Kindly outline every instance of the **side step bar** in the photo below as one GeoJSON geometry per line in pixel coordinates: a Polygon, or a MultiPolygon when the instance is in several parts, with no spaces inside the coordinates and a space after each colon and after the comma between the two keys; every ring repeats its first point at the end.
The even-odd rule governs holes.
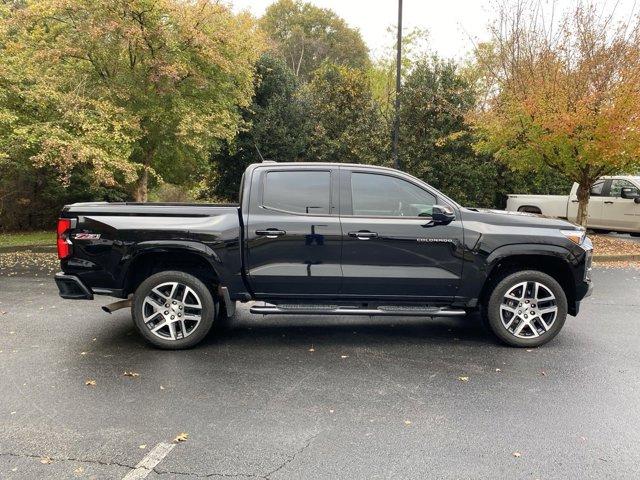
{"type": "Polygon", "coordinates": [[[329,305],[325,306],[313,305],[263,305],[259,306],[255,305],[249,308],[252,314],[272,315],[270,314],[286,315],[363,315],[367,316],[371,315],[380,316],[428,316],[439,317],[462,316],[466,315],[466,311],[461,309],[452,309],[436,307],[384,306],[380,306],[376,308],[364,308],[337,306],[329,305]]]}

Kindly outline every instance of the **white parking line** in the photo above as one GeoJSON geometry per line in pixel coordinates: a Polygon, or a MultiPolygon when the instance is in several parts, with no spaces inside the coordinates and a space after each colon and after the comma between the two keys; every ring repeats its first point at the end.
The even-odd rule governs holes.
{"type": "Polygon", "coordinates": [[[148,476],[155,466],[158,465],[175,446],[175,443],[166,443],[162,442],[155,446],[136,466],[134,470],[132,470],[124,476],[122,480],[136,480],[143,479],[148,476]]]}

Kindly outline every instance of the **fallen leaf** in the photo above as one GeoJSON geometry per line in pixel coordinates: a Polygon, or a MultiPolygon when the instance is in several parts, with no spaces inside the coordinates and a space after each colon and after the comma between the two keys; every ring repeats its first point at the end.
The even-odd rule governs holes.
{"type": "Polygon", "coordinates": [[[161,385],[160,386],[160,390],[165,390],[165,387],[161,385]]]}
{"type": "Polygon", "coordinates": [[[90,386],[96,386],[96,380],[91,379],[87,379],[85,382],[85,385],[90,386]]]}
{"type": "Polygon", "coordinates": [[[176,436],[173,441],[175,443],[185,442],[188,438],[188,433],[182,432],[176,436]]]}
{"type": "Polygon", "coordinates": [[[7,311],[0,310],[0,315],[3,315],[7,314],[7,311]]]}
{"type": "Polygon", "coordinates": [[[542,376],[546,376],[547,375],[545,371],[540,371],[540,373],[542,376]]]}
{"type": "Polygon", "coordinates": [[[530,349],[526,349],[526,352],[531,352],[534,350],[530,349]]]}
{"type": "Polygon", "coordinates": [[[87,354],[87,353],[88,352],[84,351],[79,353],[81,354],[79,355],[83,355],[83,356],[87,354]]]}
{"type": "Polygon", "coordinates": [[[12,415],[14,415],[18,412],[14,411],[11,411],[10,414],[12,415]]]}
{"type": "Polygon", "coordinates": [[[310,352],[315,352],[315,349],[312,347],[307,350],[310,352]]]}
{"type": "Polygon", "coordinates": [[[341,358],[344,359],[348,358],[350,356],[346,355],[341,355],[341,358]]]}
{"type": "Polygon", "coordinates": [[[330,408],[329,413],[334,413],[334,411],[335,410],[331,409],[330,408]]]}
{"type": "Polygon", "coordinates": [[[467,382],[469,381],[469,377],[467,376],[460,376],[459,375],[458,380],[462,382],[467,382]]]}
{"type": "Polygon", "coordinates": [[[147,445],[145,444],[141,444],[143,445],[139,445],[139,449],[146,449],[147,445]]]}
{"type": "Polygon", "coordinates": [[[496,368],[495,371],[497,372],[501,372],[501,369],[500,368],[496,368]]]}
{"type": "Polygon", "coordinates": [[[521,453],[517,451],[515,452],[513,452],[512,455],[517,458],[521,457],[521,453]]]}
{"type": "Polygon", "coordinates": [[[138,377],[139,375],[139,373],[131,371],[126,371],[122,374],[125,376],[130,377],[138,377]]]}
{"type": "Polygon", "coordinates": [[[409,420],[405,420],[404,422],[405,426],[406,424],[407,426],[412,424],[413,423],[409,420]]]}
{"type": "Polygon", "coordinates": [[[74,470],[74,474],[77,474],[78,475],[83,473],[84,471],[83,467],[79,466],[81,467],[79,467],[74,470]]]}
{"type": "Polygon", "coordinates": [[[45,464],[51,464],[53,461],[50,457],[46,456],[40,459],[40,463],[45,464]]]}
{"type": "Polygon", "coordinates": [[[96,341],[97,339],[97,337],[95,337],[91,339],[93,340],[91,341],[96,341]]]}

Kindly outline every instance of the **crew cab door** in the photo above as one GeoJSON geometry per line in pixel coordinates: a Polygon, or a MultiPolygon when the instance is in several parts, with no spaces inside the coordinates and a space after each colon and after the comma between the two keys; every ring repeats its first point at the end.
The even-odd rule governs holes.
{"type": "Polygon", "coordinates": [[[622,188],[631,188],[637,193],[639,189],[636,185],[625,179],[612,179],[605,198],[604,196],[604,212],[603,217],[606,219],[608,227],[613,230],[618,229],[626,231],[640,231],[640,205],[635,203],[634,199],[627,199],[621,197],[622,188]]]}
{"type": "MultiPolygon", "coordinates": [[[[588,207],[588,215],[587,226],[592,228],[605,227],[607,223],[606,216],[603,215],[604,198],[603,196],[604,190],[608,181],[605,179],[598,179],[590,189],[590,197],[588,207]]],[[[577,190],[578,184],[574,182],[569,198],[567,219],[572,222],[577,222],[578,203],[577,190]]]]}
{"type": "Polygon", "coordinates": [[[457,294],[462,270],[462,251],[463,233],[462,222],[457,219],[446,225],[434,225],[430,211],[435,204],[447,204],[438,194],[417,183],[409,177],[398,173],[341,167],[341,218],[343,234],[343,248],[342,259],[343,281],[342,294],[353,298],[389,299],[396,298],[432,301],[449,300],[457,294]]]}
{"type": "Polygon", "coordinates": [[[341,242],[341,231],[338,213],[338,168],[303,166],[275,166],[257,168],[252,175],[246,233],[247,251],[246,258],[249,281],[256,297],[311,297],[338,294],[342,276],[340,264],[341,242]]]}

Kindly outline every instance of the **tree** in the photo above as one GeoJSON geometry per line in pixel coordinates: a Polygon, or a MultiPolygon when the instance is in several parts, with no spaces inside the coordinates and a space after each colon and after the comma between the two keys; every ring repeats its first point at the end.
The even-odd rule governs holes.
{"type": "Polygon", "coordinates": [[[135,179],[134,198],[146,202],[150,175],[168,175],[184,179],[206,167],[209,153],[217,141],[233,138],[238,128],[239,107],[249,105],[253,87],[253,67],[262,47],[261,38],[248,14],[233,15],[227,6],[208,0],[185,2],[174,0],[122,0],[115,2],[96,2],[89,0],[36,0],[17,8],[3,6],[0,30],[0,80],[9,91],[0,100],[5,116],[0,115],[0,129],[8,131],[0,151],[14,161],[26,157],[40,166],[52,165],[67,178],[75,165],[92,165],[98,181],[113,184],[118,171],[126,182],[135,179]]]}
{"type": "Polygon", "coordinates": [[[287,63],[296,75],[304,79],[309,79],[314,71],[325,61],[355,68],[364,68],[369,65],[368,50],[358,31],[349,27],[345,21],[329,9],[322,9],[298,0],[278,0],[269,7],[259,23],[273,43],[275,49],[287,63]]]}
{"type": "Polygon", "coordinates": [[[308,139],[308,118],[306,106],[299,94],[299,81],[284,61],[269,54],[264,54],[257,63],[255,81],[255,94],[252,104],[242,110],[242,119],[245,126],[235,139],[226,143],[220,150],[213,153],[214,173],[210,182],[211,188],[205,189],[204,195],[229,200],[237,200],[240,179],[246,167],[251,163],[260,162],[262,158],[280,161],[299,161],[306,151],[308,139]]]}
{"type": "Polygon", "coordinates": [[[309,105],[308,113],[311,124],[311,130],[306,158],[312,161],[341,162],[375,164],[390,164],[389,152],[390,130],[381,113],[381,106],[373,97],[370,80],[366,71],[328,63],[317,71],[305,90],[309,105]]]}
{"type": "Polygon", "coordinates": [[[462,203],[477,206],[491,206],[495,204],[495,180],[498,173],[496,164],[486,155],[477,155],[473,150],[473,135],[470,127],[465,120],[465,115],[476,106],[475,89],[460,72],[454,62],[442,60],[434,56],[426,56],[416,61],[406,78],[401,95],[401,110],[400,114],[402,146],[400,159],[403,169],[424,180],[462,203]]]}
{"type": "Polygon", "coordinates": [[[613,14],[602,17],[596,7],[580,4],[562,20],[558,28],[554,30],[544,22],[540,3],[521,1],[512,9],[503,3],[496,23],[491,27],[492,41],[476,50],[477,61],[484,73],[481,84],[485,87],[485,101],[480,110],[471,116],[479,135],[478,151],[494,153],[497,158],[520,170],[535,170],[545,165],[578,183],[578,223],[586,225],[590,188],[599,176],[630,170],[640,165],[640,89],[640,26],[638,19],[613,25],[613,14]]]}

